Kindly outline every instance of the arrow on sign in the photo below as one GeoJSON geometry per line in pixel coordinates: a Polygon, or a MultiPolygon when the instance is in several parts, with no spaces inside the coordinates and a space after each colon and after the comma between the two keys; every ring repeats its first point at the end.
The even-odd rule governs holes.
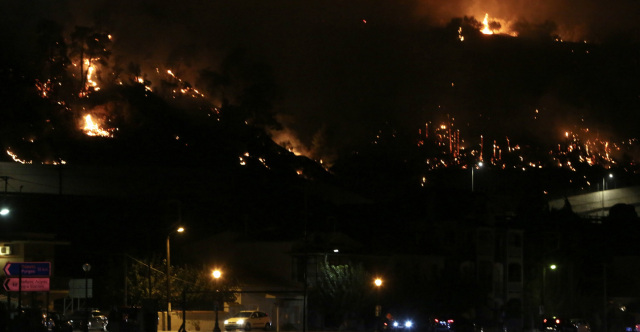
{"type": "Polygon", "coordinates": [[[6,278],[3,285],[6,291],[22,291],[26,292],[33,291],[50,291],[50,278],[6,278]],[[20,279],[21,281],[22,287],[20,287],[20,279]]]}
{"type": "Polygon", "coordinates": [[[39,276],[50,276],[51,270],[51,262],[8,262],[5,264],[4,271],[6,276],[20,276],[24,277],[39,276]]]}

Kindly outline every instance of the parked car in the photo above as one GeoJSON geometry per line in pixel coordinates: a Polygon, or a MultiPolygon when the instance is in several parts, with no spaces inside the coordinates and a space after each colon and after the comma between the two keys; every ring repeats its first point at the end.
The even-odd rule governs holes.
{"type": "Polygon", "coordinates": [[[140,332],[142,324],[145,319],[149,319],[154,321],[157,326],[159,317],[156,315],[152,318],[144,316],[142,308],[138,307],[114,307],[110,312],[108,316],[108,320],[106,328],[106,331],[119,331],[140,332]]]}
{"type": "Polygon", "coordinates": [[[586,321],[582,319],[571,319],[571,323],[576,326],[577,332],[591,332],[591,328],[590,324],[586,321]]]}
{"type": "Polygon", "coordinates": [[[415,324],[414,324],[413,320],[406,315],[400,316],[395,316],[388,312],[384,317],[382,321],[382,329],[385,330],[395,331],[404,330],[409,330],[415,328],[415,324]]]}
{"type": "Polygon", "coordinates": [[[259,311],[240,311],[239,313],[228,319],[224,321],[224,326],[225,330],[229,330],[242,329],[248,331],[254,328],[261,328],[265,330],[271,329],[272,325],[271,319],[267,313],[259,311]]]}
{"type": "Polygon", "coordinates": [[[48,312],[42,309],[25,307],[21,309],[12,310],[8,312],[10,320],[7,323],[7,331],[26,331],[49,332],[71,332],[72,330],[70,320],[63,315],[52,311],[48,312]]]}
{"type": "Polygon", "coordinates": [[[57,312],[48,312],[47,316],[46,314],[45,324],[47,331],[58,332],[69,332],[73,331],[73,328],[71,322],[68,318],[61,314],[57,312]]]}
{"type": "Polygon", "coordinates": [[[563,318],[553,316],[555,317],[548,317],[543,319],[541,327],[541,331],[554,332],[578,332],[578,328],[568,319],[563,318]]]}
{"type": "Polygon", "coordinates": [[[454,331],[455,329],[454,324],[454,320],[450,318],[433,318],[431,322],[430,331],[433,332],[445,332],[454,331]]]}
{"type": "Polygon", "coordinates": [[[636,332],[640,331],[640,324],[636,324],[631,326],[626,326],[624,330],[626,331],[624,332],[636,332]]]}
{"type": "Polygon", "coordinates": [[[69,317],[73,330],[84,330],[86,320],[89,319],[88,324],[89,330],[95,330],[106,331],[106,327],[108,322],[107,317],[103,313],[98,310],[93,309],[88,312],[86,310],[83,309],[74,311],[69,317]]]}
{"type": "Polygon", "coordinates": [[[413,328],[414,328],[413,321],[409,319],[391,319],[393,320],[389,320],[385,321],[383,328],[387,330],[395,331],[402,330],[409,330],[413,328]]]}

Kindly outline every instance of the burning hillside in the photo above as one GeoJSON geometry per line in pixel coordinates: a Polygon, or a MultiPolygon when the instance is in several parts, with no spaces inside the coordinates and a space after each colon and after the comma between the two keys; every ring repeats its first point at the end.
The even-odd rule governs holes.
{"type": "MultiPolygon", "coordinates": [[[[358,152],[384,122],[397,124],[397,135],[410,135],[420,128],[418,146],[437,146],[439,156],[421,156],[425,171],[441,167],[466,167],[475,161],[490,161],[495,167],[537,168],[548,161],[516,152],[540,144],[539,150],[567,153],[580,150],[582,163],[609,166],[617,164],[616,154],[629,156],[621,142],[634,142],[627,132],[612,125],[627,118],[625,112],[639,107],[632,81],[638,69],[632,58],[596,44],[561,42],[564,25],[531,16],[531,22],[498,5],[486,7],[464,3],[423,15],[421,8],[434,9],[434,3],[416,3],[411,18],[456,9],[454,16],[440,15],[438,20],[398,22],[382,10],[361,10],[355,19],[335,15],[337,7],[300,22],[283,21],[289,32],[290,24],[301,24],[299,33],[323,38],[261,40],[265,33],[276,35],[281,27],[271,25],[253,35],[229,44],[230,36],[203,35],[200,31],[223,31],[224,20],[208,22],[204,30],[198,21],[171,32],[168,27],[136,24],[128,10],[107,29],[106,24],[74,25],[69,21],[40,18],[33,26],[37,44],[31,57],[23,62],[5,53],[0,77],[3,81],[3,146],[8,160],[46,164],[98,160],[132,160],[152,162],[199,162],[203,156],[241,166],[254,165],[270,170],[272,161],[259,149],[271,150],[274,141],[282,146],[281,152],[307,156],[328,169],[338,157],[358,152]],[[580,143],[567,143],[560,133],[567,131],[580,143]],[[442,121],[445,129],[437,130],[444,115],[457,121],[442,121]],[[598,69],[605,62],[610,70],[598,69]],[[133,33],[131,26],[139,27],[139,33],[133,33]],[[196,42],[193,35],[203,36],[196,42]]],[[[116,1],[102,9],[106,18],[120,4],[116,1]]],[[[192,9],[187,5],[174,17],[178,21],[192,9]]],[[[561,167],[572,167],[561,158],[552,164],[561,167]]],[[[392,8],[404,14],[406,4],[392,8]]],[[[277,15],[276,9],[269,9],[264,15],[277,15]]]]}

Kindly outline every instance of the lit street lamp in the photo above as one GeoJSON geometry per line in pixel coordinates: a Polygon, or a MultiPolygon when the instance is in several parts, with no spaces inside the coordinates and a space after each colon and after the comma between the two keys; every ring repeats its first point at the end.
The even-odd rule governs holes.
{"type": "MultiPolygon", "coordinates": [[[[606,177],[603,177],[602,184],[602,215],[604,218],[605,210],[605,193],[606,177]]],[[[609,173],[608,177],[611,178],[613,178],[613,174],[611,173],[609,173]]]]}
{"type": "Polygon", "coordinates": [[[383,281],[381,278],[376,278],[374,281],[374,285],[376,286],[377,300],[378,304],[377,302],[375,309],[376,325],[375,332],[380,331],[381,320],[380,316],[381,316],[380,292],[380,289],[382,285],[383,281]]]}
{"type": "Polygon", "coordinates": [[[215,303],[214,307],[215,313],[215,324],[213,330],[213,332],[219,332],[221,331],[219,325],[218,318],[219,294],[218,281],[221,276],[221,271],[215,269],[212,273],[212,277],[214,278],[215,286],[215,297],[214,299],[215,303]]]}
{"type": "Polygon", "coordinates": [[[607,309],[608,305],[607,294],[607,276],[606,263],[603,263],[603,298],[604,302],[603,311],[603,326],[602,330],[603,332],[607,332],[607,309]]]}
{"type": "MultiPolygon", "coordinates": [[[[546,278],[546,274],[547,266],[543,266],[542,284],[541,293],[541,301],[540,310],[541,314],[545,314],[545,307],[544,309],[545,301],[545,294],[546,278]]],[[[554,264],[552,264],[548,266],[549,269],[554,270],[558,267],[554,264]]]]}
{"type": "MultiPolygon", "coordinates": [[[[7,204],[6,203],[3,199],[2,207],[0,207],[0,216],[6,216],[10,213],[10,209],[6,206],[3,206],[7,204]]],[[[1,178],[5,181],[4,192],[5,200],[8,192],[8,183],[9,177],[7,176],[1,176],[0,178],[1,178]]]]}
{"type": "MultiPolygon", "coordinates": [[[[471,190],[473,193],[474,189],[474,170],[476,167],[476,165],[472,165],[471,170],[471,190]]],[[[481,168],[483,165],[482,161],[481,163],[480,161],[477,165],[478,168],[481,168]]]]}
{"type": "Polygon", "coordinates": [[[88,302],[88,273],[91,269],[91,265],[87,263],[85,263],[82,267],[82,268],[85,273],[85,318],[84,331],[87,332],[89,331],[89,324],[90,310],[88,302]]]}
{"type": "Polygon", "coordinates": [[[184,232],[184,227],[180,227],[175,230],[169,233],[166,238],[166,249],[167,253],[166,270],[166,283],[167,315],[167,330],[171,331],[171,309],[170,288],[171,290],[170,283],[170,278],[171,280],[170,273],[170,237],[173,232],[177,232],[180,233],[184,232]]]}

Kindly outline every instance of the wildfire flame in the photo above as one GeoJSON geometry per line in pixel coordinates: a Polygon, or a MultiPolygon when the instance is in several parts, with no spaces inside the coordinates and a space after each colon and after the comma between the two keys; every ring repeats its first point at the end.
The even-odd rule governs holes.
{"type": "Polygon", "coordinates": [[[100,128],[99,124],[95,122],[90,114],[88,114],[84,117],[85,121],[85,125],[83,129],[86,135],[90,136],[111,137],[112,137],[112,134],[106,130],[100,128]]]}
{"type": "Polygon", "coordinates": [[[488,18],[488,13],[486,13],[484,17],[483,24],[484,28],[480,31],[484,34],[490,35],[494,33],[489,27],[488,18]]]}
{"type": "Polygon", "coordinates": [[[30,161],[24,160],[18,157],[17,154],[13,153],[10,149],[7,149],[6,152],[14,161],[23,164],[32,164],[32,161],[30,161]]]}
{"type": "Polygon", "coordinates": [[[87,88],[91,87],[92,88],[96,91],[100,90],[100,87],[98,87],[98,83],[92,79],[93,76],[96,69],[94,64],[89,59],[85,59],[85,65],[87,66],[87,70],[86,79],[87,88]]]}

